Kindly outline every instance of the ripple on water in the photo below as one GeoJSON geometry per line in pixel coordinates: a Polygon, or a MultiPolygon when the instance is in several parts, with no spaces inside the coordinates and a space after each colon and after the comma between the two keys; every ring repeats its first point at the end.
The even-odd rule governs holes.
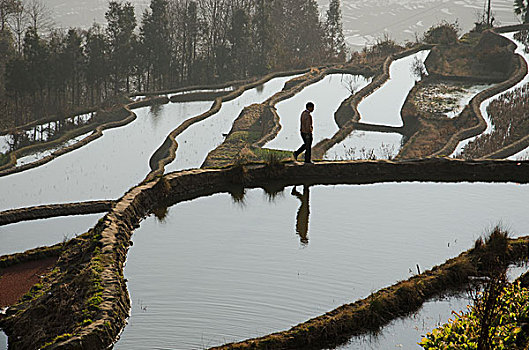
{"type": "Polygon", "coordinates": [[[304,192],[300,186],[292,196],[290,187],[272,202],[259,190],[249,190],[243,203],[234,204],[229,195],[221,194],[182,203],[170,208],[162,223],[151,217],[145,220],[135,234],[125,270],[132,301],[132,315],[116,349],[141,349],[147,347],[202,348],[283,330],[346,303],[365,297],[374,291],[409,277],[418,263],[423,271],[469,248],[477,237],[500,221],[516,235],[529,232],[529,218],[526,214],[529,187],[513,184],[474,184],[392,183],[360,186],[318,186],[304,192]]]}

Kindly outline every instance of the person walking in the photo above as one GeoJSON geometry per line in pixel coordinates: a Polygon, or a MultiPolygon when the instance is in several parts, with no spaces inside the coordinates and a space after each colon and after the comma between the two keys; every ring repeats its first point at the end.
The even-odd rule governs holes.
{"type": "Polygon", "coordinates": [[[302,146],[297,150],[293,152],[294,159],[297,160],[297,157],[305,150],[305,163],[308,164],[312,163],[311,158],[311,147],[313,139],[313,121],[311,113],[314,111],[315,105],[311,102],[306,103],[306,109],[302,112],[300,120],[300,128],[301,136],[304,142],[302,146]]]}

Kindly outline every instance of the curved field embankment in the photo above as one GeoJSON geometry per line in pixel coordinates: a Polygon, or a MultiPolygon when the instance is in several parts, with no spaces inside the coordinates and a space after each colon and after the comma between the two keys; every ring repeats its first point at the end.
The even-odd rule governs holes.
{"type": "Polygon", "coordinates": [[[334,117],[339,129],[332,138],[320,140],[313,148],[313,153],[315,158],[322,158],[328,150],[345,139],[350,134],[355,130],[377,131],[384,132],[397,132],[403,134],[409,133],[409,127],[405,124],[401,127],[396,127],[372,125],[359,122],[361,118],[358,108],[359,103],[378,89],[388,81],[390,77],[390,66],[394,61],[427,49],[431,49],[434,45],[424,44],[413,48],[388,56],[384,62],[381,73],[375,77],[372,82],[355,94],[344,100],[336,112],[334,117]]]}
{"type": "Polygon", "coordinates": [[[25,208],[21,208],[10,210],[0,212],[0,226],[11,224],[23,221],[27,221],[41,219],[64,216],[81,215],[101,213],[110,211],[115,202],[111,200],[102,200],[98,201],[91,201],[75,203],[54,204],[37,206],[25,208]]]}
{"type": "MultiPolygon", "coordinates": [[[[10,337],[10,348],[81,349],[103,348],[112,344],[126,323],[130,306],[123,269],[132,233],[144,216],[154,208],[220,192],[229,192],[241,187],[263,187],[275,182],[283,186],[297,184],[355,184],[394,181],[445,181],[449,182],[470,181],[512,181],[520,183],[529,183],[529,162],[517,162],[488,160],[476,161],[465,161],[441,159],[427,159],[415,161],[365,161],[323,162],[308,166],[288,163],[281,163],[274,165],[250,164],[221,169],[209,169],[182,171],[165,175],[156,182],[144,183],[132,189],[119,199],[111,211],[89,232],[64,244],[58,263],[37,289],[33,288],[26,299],[8,309],[7,314],[0,317],[0,325],[10,337]]],[[[313,334],[324,337],[340,332],[344,328],[328,328],[336,322],[327,317],[328,321],[325,328],[333,332],[318,331],[313,334]]],[[[401,297],[416,300],[414,292],[399,287],[401,297]]],[[[387,320],[390,315],[382,313],[381,319],[387,320]]]]}
{"type": "Polygon", "coordinates": [[[272,96],[262,103],[247,106],[240,114],[234,122],[232,127],[224,142],[215,149],[210,152],[201,167],[220,167],[228,165],[232,163],[237,159],[243,158],[247,161],[257,161],[262,159],[268,152],[260,150],[265,144],[275,138],[281,129],[280,118],[275,108],[276,104],[294,96],[307,87],[323,79],[328,75],[341,73],[346,74],[372,74],[371,70],[366,67],[362,68],[348,67],[344,65],[339,66],[323,68],[322,69],[314,68],[309,72],[286,83],[283,89],[272,96]]]}
{"type": "MultiPolygon", "coordinates": [[[[0,177],[32,169],[45,164],[62,155],[85,146],[103,135],[102,131],[108,129],[126,125],[135,120],[136,116],[131,110],[156,104],[166,104],[170,102],[169,98],[165,95],[195,90],[199,90],[220,89],[242,85],[247,85],[252,86],[256,81],[260,83],[262,79],[254,79],[240,80],[220,84],[192,86],[169,90],[142,93],[141,96],[149,96],[145,99],[128,103],[109,111],[98,111],[103,115],[102,122],[98,125],[89,125],[69,131],[57,139],[47,142],[30,145],[9,153],[9,161],[0,167],[0,177]],[[18,166],[16,166],[17,158],[28,153],[47,149],[61,144],[71,139],[91,131],[93,130],[92,134],[80,141],[72,145],[56,150],[52,154],[31,163],[18,166]]],[[[213,96],[217,97],[226,95],[229,91],[225,92],[188,94],[183,97],[173,96],[173,102],[194,101],[199,101],[213,99],[213,96]]],[[[23,129],[47,122],[58,121],[49,117],[17,127],[15,131],[23,129]]],[[[78,113],[94,112],[94,109],[83,110],[78,113]]],[[[14,130],[2,130],[0,135],[6,134],[14,130]]],[[[130,95],[132,97],[141,95],[130,95]]]]}
{"type": "Polygon", "coordinates": [[[16,132],[20,132],[25,130],[29,128],[35,127],[42,124],[59,121],[64,121],[72,117],[72,116],[76,116],[95,112],[97,107],[88,107],[86,108],[82,108],[77,110],[65,117],[61,118],[56,118],[56,116],[49,116],[35,120],[19,126],[12,128],[7,128],[0,131],[0,136],[2,136],[16,132]]]}
{"type": "MultiPolygon", "coordinates": [[[[225,166],[231,163],[236,159],[241,157],[253,160],[258,160],[266,153],[258,150],[277,135],[281,127],[277,113],[274,107],[279,102],[287,99],[302,91],[305,87],[315,83],[330,74],[346,73],[351,74],[372,75],[376,71],[371,67],[358,67],[343,65],[325,69],[320,72],[315,72],[305,78],[303,82],[293,86],[286,84],[284,89],[263,103],[247,107],[237,118],[224,143],[208,154],[207,158],[202,167],[212,167],[225,166]]],[[[362,100],[380,87],[389,79],[389,67],[393,61],[432,47],[432,45],[420,45],[414,48],[390,55],[386,58],[382,67],[382,72],[372,82],[355,94],[343,101],[335,114],[335,120],[340,129],[331,139],[324,139],[313,147],[314,158],[322,158],[326,151],[336,144],[342,141],[355,129],[368,130],[374,130],[384,132],[409,132],[407,124],[400,128],[389,127],[358,123],[360,116],[357,107],[362,100]]]]}
{"type": "Polygon", "coordinates": [[[274,78],[304,73],[311,69],[298,70],[283,72],[271,73],[260,79],[239,86],[233,91],[216,98],[211,108],[206,112],[194,117],[188,119],[182,123],[168,135],[164,143],[152,154],[150,161],[151,172],[146,178],[147,182],[163,174],[166,165],[170,163],[175,159],[178,146],[176,138],[179,135],[192,125],[208,118],[212,116],[218,112],[222,106],[222,103],[230,101],[242,95],[245,91],[256,87],[265,83],[274,78]]]}
{"type": "Polygon", "coordinates": [[[0,167],[0,177],[32,169],[45,164],[62,155],[82,147],[97,139],[103,135],[103,130],[123,126],[135,120],[136,116],[131,110],[131,108],[139,108],[154,103],[164,102],[167,98],[159,97],[143,101],[135,102],[119,107],[117,107],[109,111],[103,111],[97,112],[102,115],[102,119],[107,121],[97,126],[91,135],[76,143],[67,147],[61,148],[52,153],[52,154],[34,162],[19,166],[16,166],[16,162],[17,156],[22,155],[31,151],[35,151],[39,149],[51,147],[58,145],[74,137],[79,136],[93,129],[95,125],[89,125],[69,132],[57,139],[46,143],[27,146],[10,153],[10,162],[0,167]]]}
{"type": "Polygon", "coordinates": [[[448,261],[425,272],[380,290],[361,300],[340,307],[325,314],[293,327],[286,331],[274,333],[263,337],[246,340],[238,343],[232,343],[212,348],[216,350],[225,349],[322,349],[346,343],[352,336],[363,334],[369,331],[376,331],[396,318],[408,315],[418,310],[425,301],[455,289],[459,289],[469,283],[472,277],[487,276],[487,270],[482,262],[487,254],[493,254],[486,258],[499,257],[505,265],[528,258],[529,236],[509,241],[508,253],[506,257],[493,251],[494,243],[478,248],[473,248],[448,261]]]}
{"type": "MultiPolygon", "coordinates": [[[[477,124],[471,127],[464,128],[453,134],[442,148],[431,155],[433,156],[445,156],[451,154],[462,140],[479,135],[486,130],[487,124],[480,110],[480,106],[485,100],[494,96],[514,86],[524,78],[528,71],[527,64],[521,55],[515,54],[515,61],[516,67],[508,79],[492,87],[477,94],[464,109],[460,115],[461,118],[473,118],[477,119],[477,124]]],[[[499,33],[503,33],[522,28],[529,28],[527,25],[522,26],[514,26],[495,29],[489,32],[498,37],[499,33]]],[[[514,53],[515,45],[511,41],[509,47],[514,53]]],[[[412,141],[416,142],[418,137],[412,141]]]]}

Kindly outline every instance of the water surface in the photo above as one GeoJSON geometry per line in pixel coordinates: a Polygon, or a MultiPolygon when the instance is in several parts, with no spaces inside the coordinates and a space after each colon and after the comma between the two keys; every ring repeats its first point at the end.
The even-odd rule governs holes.
{"type": "Polygon", "coordinates": [[[275,78],[260,86],[246,91],[235,100],[224,102],[219,112],[212,116],[202,121],[191,126],[176,138],[179,145],[176,154],[176,158],[173,162],[166,166],[165,173],[190,168],[196,168],[200,167],[209,153],[223,142],[225,138],[222,134],[227,134],[230,130],[234,121],[240,114],[244,108],[255,103],[262,103],[277,92],[281,91],[285,82],[299,75],[294,76],[275,78]]]}
{"type": "Polygon", "coordinates": [[[220,194],[179,204],[169,209],[163,223],[152,217],[145,220],[135,234],[125,270],[132,301],[132,315],[120,341],[116,344],[116,349],[175,348],[196,349],[258,336],[285,329],[344,304],[367,296],[372,292],[409,277],[416,271],[416,263],[424,271],[470,248],[476,238],[500,221],[516,236],[529,232],[529,218],[526,214],[529,186],[510,184],[480,184],[391,183],[375,185],[299,188],[291,195],[291,187],[272,202],[261,190],[250,190],[242,203],[234,203],[228,194],[220,194]]]}
{"type": "Polygon", "coordinates": [[[392,159],[398,154],[402,146],[403,138],[402,134],[392,133],[386,133],[355,130],[345,139],[328,150],[323,158],[330,160],[344,160],[367,159],[392,159]]]}
{"type": "Polygon", "coordinates": [[[52,154],[56,151],[63,148],[73,145],[81,141],[92,134],[92,132],[87,133],[71,139],[57,146],[47,149],[33,153],[29,155],[17,158],[16,162],[16,166],[18,166],[32,163],[42,159],[52,154]]]}
{"type": "MultiPolygon", "coordinates": [[[[407,317],[402,317],[394,320],[384,327],[376,334],[369,334],[361,336],[352,337],[350,341],[346,345],[335,348],[339,350],[354,349],[373,349],[371,350],[400,348],[409,349],[423,349],[417,343],[421,341],[426,335],[455,317],[454,312],[459,314],[469,311],[469,306],[473,304],[473,301],[468,291],[456,292],[452,295],[448,295],[430,300],[424,303],[418,311],[407,317]]],[[[511,265],[507,271],[507,275],[508,281],[512,282],[522,274],[527,271],[527,266],[521,266],[511,265]]]]}
{"type": "Polygon", "coordinates": [[[394,126],[399,127],[403,125],[401,114],[401,110],[408,94],[413,87],[420,78],[413,74],[412,68],[415,61],[425,62],[430,50],[424,50],[415,54],[393,61],[390,67],[390,78],[379,88],[360,102],[358,106],[358,110],[360,114],[360,122],[372,124],[394,126]]]}
{"type": "Polygon", "coordinates": [[[344,100],[368,84],[371,80],[359,75],[343,74],[335,74],[327,76],[320,81],[307,87],[293,97],[281,102],[276,105],[277,111],[280,118],[281,129],[278,135],[271,141],[264,146],[268,148],[287,150],[296,150],[303,142],[300,135],[300,117],[305,108],[306,103],[310,101],[315,104],[315,111],[312,113],[314,130],[313,135],[315,144],[324,138],[330,138],[338,131],[338,127],[334,119],[334,114],[344,100]]]}
{"type": "Polygon", "coordinates": [[[0,226],[0,256],[8,254],[19,253],[36,247],[53,245],[78,235],[86,232],[95,225],[104,214],[93,214],[89,215],[61,217],[21,222],[8,225],[0,226]]]}
{"type": "Polygon", "coordinates": [[[191,102],[167,106],[163,105],[134,110],[137,115],[136,120],[125,126],[104,131],[104,135],[85,146],[61,156],[45,165],[19,173],[0,178],[0,210],[36,205],[102,199],[115,199],[121,196],[126,190],[142,181],[150,171],[149,160],[153,152],[162,144],[169,132],[186,119],[208,110],[212,102],[191,102]],[[170,113],[165,113],[166,107],[170,113]]]}
{"type": "Polygon", "coordinates": [[[352,338],[348,344],[336,348],[337,350],[370,349],[368,350],[409,349],[423,349],[417,344],[428,333],[447,322],[450,318],[454,318],[452,311],[459,312],[466,311],[468,306],[471,302],[465,293],[458,295],[425,302],[421,308],[414,314],[408,317],[399,318],[392,321],[377,334],[366,335],[352,338]]]}

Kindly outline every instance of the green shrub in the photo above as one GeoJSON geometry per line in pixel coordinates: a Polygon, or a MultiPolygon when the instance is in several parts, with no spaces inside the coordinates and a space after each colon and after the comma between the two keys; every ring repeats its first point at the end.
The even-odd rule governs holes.
{"type": "MultiPolygon", "coordinates": [[[[494,312],[501,316],[495,318],[494,323],[490,328],[491,332],[490,337],[492,341],[492,349],[518,349],[526,339],[521,327],[529,320],[529,290],[521,287],[519,283],[515,283],[505,287],[500,297],[498,305],[494,312]]],[[[425,349],[478,349],[478,345],[480,332],[479,318],[476,305],[468,311],[460,315],[455,313],[455,318],[448,321],[449,322],[427,334],[418,345],[425,349]]]]}

